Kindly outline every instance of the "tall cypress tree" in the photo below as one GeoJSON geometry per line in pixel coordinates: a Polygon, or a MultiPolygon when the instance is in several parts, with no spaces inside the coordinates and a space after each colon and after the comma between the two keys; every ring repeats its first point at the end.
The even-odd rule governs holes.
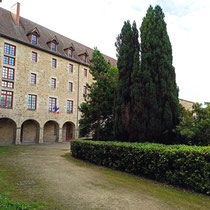
{"type": "Polygon", "coordinates": [[[175,79],[175,71],[172,62],[172,48],[167,31],[164,19],[164,15],[160,6],[156,6],[154,9],[150,6],[145,17],[144,18],[140,29],[141,33],[141,59],[139,92],[135,96],[134,116],[132,124],[137,126],[132,133],[132,138],[136,138],[143,141],[162,141],[167,138],[171,131],[178,123],[179,110],[178,91],[175,79]]]}
{"type": "Polygon", "coordinates": [[[133,102],[131,90],[132,85],[133,81],[133,77],[132,75],[134,71],[139,68],[139,49],[138,32],[135,21],[131,27],[131,25],[129,21],[125,22],[121,31],[121,32],[117,38],[116,44],[118,61],[117,66],[119,70],[119,80],[116,98],[115,109],[115,116],[114,131],[116,140],[128,141],[131,130],[131,121],[133,113],[133,102]]]}

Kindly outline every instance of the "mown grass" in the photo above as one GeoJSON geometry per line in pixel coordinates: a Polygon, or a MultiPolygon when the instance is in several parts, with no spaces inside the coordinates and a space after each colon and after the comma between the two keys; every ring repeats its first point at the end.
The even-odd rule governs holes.
{"type": "Polygon", "coordinates": [[[20,168],[13,166],[5,165],[4,162],[4,156],[11,157],[18,153],[18,149],[17,151],[14,146],[3,146],[5,147],[0,147],[0,210],[26,210],[39,209],[43,209],[45,205],[43,204],[45,203],[37,202],[33,202],[33,200],[30,194],[28,194],[28,190],[24,190],[17,186],[16,183],[21,180],[24,179],[24,172],[20,168]],[[21,191],[23,192],[25,193],[21,193],[21,191]]]}
{"type": "Polygon", "coordinates": [[[114,188],[119,187],[125,188],[138,193],[138,192],[153,196],[153,197],[157,198],[165,203],[166,203],[172,207],[177,209],[196,210],[200,209],[204,210],[208,210],[210,206],[210,197],[202,194],[196,193],[179,188],[168,185],[154,181],[149,179],[138,177],[133,175],[103,167],[99,166],[86,162],[74,158],[68,153],[63,156],[64,157],[76,165],[80,167],[85,167],[90,168],[100,173],[102,178],[106,180],[109,184],[113,185],[114,188]]]}

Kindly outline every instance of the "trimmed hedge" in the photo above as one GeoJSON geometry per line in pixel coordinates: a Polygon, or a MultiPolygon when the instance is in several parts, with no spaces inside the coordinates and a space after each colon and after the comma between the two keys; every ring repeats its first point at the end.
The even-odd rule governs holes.
{"type": "Polygon", "coordinates": [[[197,146],[175,145],[166,145],[151,143],[141,143],[109,142],[81,140],[75,140],[70,142],[71,146],[72,156],[99,165],[115,169],[156,180],[174,185],[183,187],[188,189],[207,194],[210,194],[210,146],[202,147],[197,146]]]}

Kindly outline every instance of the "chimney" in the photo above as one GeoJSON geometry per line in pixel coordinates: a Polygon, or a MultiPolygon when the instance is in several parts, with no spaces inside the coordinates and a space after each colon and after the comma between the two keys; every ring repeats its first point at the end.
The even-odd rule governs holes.
{"type": "Polygon", "coordinates": [[[18,25],[19,23],[20,9],[20,3],[18,2],[12,6],[11,9],[11,13],[13,20],[15,23],[16,24],[18,25]]]}

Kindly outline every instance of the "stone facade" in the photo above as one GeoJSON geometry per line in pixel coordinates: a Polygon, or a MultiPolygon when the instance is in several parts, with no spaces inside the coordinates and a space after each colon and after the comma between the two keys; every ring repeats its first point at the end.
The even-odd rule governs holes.
{"type": "Polygon", "coordinates": [[[181,99],[179,99],[179,103],[186,109],[192,111],[192,109],[194,102],[189,101],[181,99]]]}
{"type": "Polygon", "coordinates": [[[4,38],[0,37],[0,71],[1,85],[3,78],[3,67],[7,67],[15,69],[14,80],[7,80],[15,83],[13,88],[0,87],[1,92],[5,90],[13,92],[13,103],[12,108],[0,107],[0,134],[1,132],[0,143],[13,143],[17,144],[24,143],[40,143],[52,141],[56,141],[61,142],[66,140],[66,134],[67,127],[70,127],[69,131],[72,139],[78,136],[78,122],[80,115],[78,108],[79,104],[84,101],[83,90],[86,83],[92,83],[92,78],[89,73],[89,69],[87,65],[79,64],[33,48],[4,38]],[[4,52],[4,47],[5,43],[15,46],[16,50],[16,56],[10,56],[15,58],[15,66],[4,64],[3,57],[8,55],[4,52]],[[58,114],[49,111],[49,97],[56,98],[60,113],[58,114]],[[28,109],[28,94],[36,95],[37,99],[36,109],[34,110],[28,109]],[[67,100],[73,101],[73,113],[67,114],[67,100]],[[36,74],[36,84],[30,84],[31,73],[36,74]],[[51,89],[51,78],[56,78],[56,88],[51,89]],[[37,62],[32,61],[32,52],[37,53],[37,62]],[[56,68],[52,68],[52,58],[56,59],[56,68]],[[69,92],[69,82],[73,83],[73,88],[72,92],[69,92]],[[69,65],[73,64],[73,72],[69,72],[69,65]],[[87,70],[87,75],[83,72],[87,70]]]}

